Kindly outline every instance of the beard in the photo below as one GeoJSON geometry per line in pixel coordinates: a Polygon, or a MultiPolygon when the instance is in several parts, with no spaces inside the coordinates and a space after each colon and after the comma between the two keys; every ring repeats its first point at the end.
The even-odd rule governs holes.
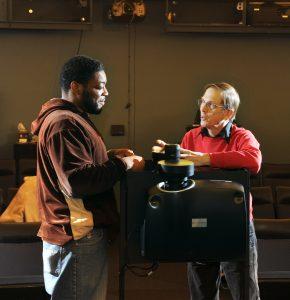
{"type": "Polygon", "coordinates": [[[98,106],[98,102],[93,99],[87,90],[84,90],[82,95],[83,103],[83,108],[87,113],[97,115],[101,113],[102,109],[102,106],[100,109],[98,106]]]}

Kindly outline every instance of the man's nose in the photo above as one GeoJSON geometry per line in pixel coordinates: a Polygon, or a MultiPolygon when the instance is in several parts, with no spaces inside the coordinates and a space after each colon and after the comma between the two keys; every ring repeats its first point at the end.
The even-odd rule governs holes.
{"type": "Polygon", "coordinates": [[[203,112],[204,112],[208,111],[208,107],[207,107],[206,103],[202,103],[200,107],[200,111],[203,112]]]}
{"type": "Polygon", "coordinates": [[[106,87],[104,87],[103,91],[103,95],[106,96],[110,95],[109,94],[109,93],[106,87]]]}

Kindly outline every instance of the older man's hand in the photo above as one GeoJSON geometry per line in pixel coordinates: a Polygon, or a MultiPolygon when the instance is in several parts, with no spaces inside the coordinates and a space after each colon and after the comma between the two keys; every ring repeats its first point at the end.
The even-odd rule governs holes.
{"type": "Polygon", "coordinates": [[[187,160],[189,160],[193,162],[195,166],[210,166],[210,155],[207,153],[203,153],[199,152],[189,151],[192,152],[188,155],[189,154],[181,154],[181,158],[183,158],[187,160]]]}

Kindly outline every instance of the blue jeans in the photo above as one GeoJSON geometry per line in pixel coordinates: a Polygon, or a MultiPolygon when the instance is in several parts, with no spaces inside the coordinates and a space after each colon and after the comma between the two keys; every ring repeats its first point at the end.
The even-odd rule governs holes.
{"type": "Polygon", "coordinates": [[[94,229],[90,234],[79,240],[69,242],[63,246],[56,245],[43,241],[43,262],[45,289],[51,296],[51,300],[106,300],[108,271],[107,260],[107,241],[104,229],[94,229]]]}
{"type": "MultiPolygon", "coordinates": [[[[221,279],[221,270],[224,272],[233,300],[248,300],[248,299],[243,299],[243,288],[241,283],[241,279],[244,275],[245,270],[243,262],[222,262],[218,263],[188,263],[188,279],[190,294],[192,300],[219,300],[219,287],[221,279]]],[[[257,241],[253,222],[250,222],[249,228],[249,300],[256,300],[260,300],[258,283],[257,272],[258,268],[257,259],[257,241]]]]}

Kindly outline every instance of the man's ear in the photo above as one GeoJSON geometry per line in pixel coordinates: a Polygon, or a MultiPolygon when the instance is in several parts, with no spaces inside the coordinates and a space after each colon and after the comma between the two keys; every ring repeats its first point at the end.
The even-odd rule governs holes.
{"type": "Polygon", "coordinates": [[[83,90],[83,86],[79,83],[75,81],[72,81],[70,84],[70,88],[73,93],[73,94],[77,96],[82,94],[83,90]]]}
{"type": "Polygon", "coordinates": [[[233,119],[234,115],[235,115],[235,111],[232,109],[228,109],[227,112],[227,117],[229,120],[233,119]]]}

